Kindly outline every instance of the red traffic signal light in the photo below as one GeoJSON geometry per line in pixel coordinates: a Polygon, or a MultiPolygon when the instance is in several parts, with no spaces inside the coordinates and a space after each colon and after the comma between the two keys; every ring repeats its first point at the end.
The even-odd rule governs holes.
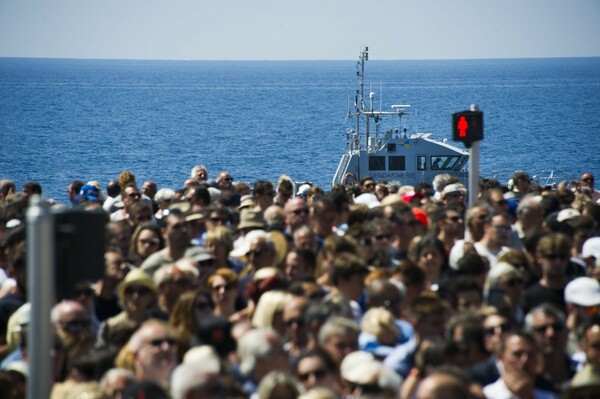
{"type": "Polygon", "coordinates": [[[470,148],[471,144],[472,143],[483,139],[483,112],[479,111],[465,111],[452,114],[453,140],[463,142],[467,148],[470,148]]]}

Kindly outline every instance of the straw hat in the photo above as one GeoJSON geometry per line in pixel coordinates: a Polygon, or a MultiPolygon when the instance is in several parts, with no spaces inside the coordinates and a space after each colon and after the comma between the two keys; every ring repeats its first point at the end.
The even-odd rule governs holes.
{"type": "Polygon", "coordinates": [[[125,294],[125,290],[129,287],[135,285],[143,286],[151,290],[155,295],[158,294],[158,290],[149,274],[138,268],[133,268],[126,276],[118,288],[118,294],[120,299],[124,298],[125,294]]]}

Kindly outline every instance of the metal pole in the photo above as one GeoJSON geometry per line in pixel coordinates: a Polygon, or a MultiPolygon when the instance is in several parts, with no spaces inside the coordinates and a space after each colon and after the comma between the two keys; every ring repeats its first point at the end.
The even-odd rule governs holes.
{"type": "Polygon", "coordinates": [[[468,201],[468,206],[471,207],[476,203],[479,191],[479,141],[474,141],[471,145],[469,152],[469,178],[468,201]]]}
{"type": "Polygon", "coordinates": [[[31,305],[31,320],[27,338],[29,358],[29,377],[27,383],[27,399],[49,398],[53,379],[53,368],[50,354],[53,337],[50,316],[52,305],[54,301],[54,258],[55,254],[54,245],[54,218],[50,211],[50,205],[37,195],[32,197],[26,214],[27,228],[27,279],[29,298],[31,305]]]}

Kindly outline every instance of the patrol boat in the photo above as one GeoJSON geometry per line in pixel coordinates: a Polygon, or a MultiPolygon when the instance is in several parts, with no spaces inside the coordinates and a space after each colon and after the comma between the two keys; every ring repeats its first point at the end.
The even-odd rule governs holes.
{"type": "Polygon", "coordinates": [[[415,185],[421,183],[431,183],[437,174],[449,174],[456,177],[466,187],[468,183],[468,174],[467,165],[469,152],[443,141],[437,141],[430,137],[431,133],[416,132],[409,134],[403,124],[403,117],[409,114],[410,105],[393,105],[386,111],[374,109],[375,92],[369,92],[368,105],[364,96],[364,73],[365,61],[368,61],[368,46],[361,52],[357,66],[358,86],[355,97],[354,110],[348,110],[348,118],[354,122],[354,126],[346,131],[346,151],[342,156],[331,184],[350,185],[366,177],[371,177],[376,181],[398,182],[402,185],[415,185]]]}

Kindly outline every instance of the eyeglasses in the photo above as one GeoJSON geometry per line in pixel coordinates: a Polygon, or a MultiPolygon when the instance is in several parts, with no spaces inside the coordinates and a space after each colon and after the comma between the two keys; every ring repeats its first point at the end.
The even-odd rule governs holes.
{"type": "Polygon", "coordinates": [[[155,338],[148,342],[150,346],[159,347],[163,346],[164,343],[166,343],[170,346],[174,346],[176,343],[175,339],[174,339],[170,337],[165,337],[161,338],[155,338]]]}
{"type": "Polygon", "coordinates": [[[389,235],[381,234],[383,235],[376,235],[372,237],[379,241],[385,240],[383,239],[389,240],[391,239],[391,235],[387,234],[389,235]]]}
{"type": "Polygon", "coordinates": [[[283,322],[287,327],[291,327],[295,324],[299,327],[303,327],[304,325],[304,320],[300,318],[296,318],[298,319],[291,319],[283,322]]]}
{"type": "Polygon", "coordinates": [[[158,245],[159,243],[159,239],[139,239],[139,242],[143,244],[150,245],[158,245]]]}
{"type": "Polygon", "coordinates": [[[130,198],[137,199],[141,198],[141,194],[137,192],[132,192],[134,193],[130,193],[126,195],[130,198]]]}
{"type": "Polygon", "coordinates": [[[138,296],[142,296],[151,294],[152,292],[153,291],[146,287],[140,287],[130,286],[125,289],[124,294],[127,296],[132,296],[133,294],[137,294],[138,296]]]}
{"type": "Polygon", "coordinates": [[[302,382],[304,382],[308,381],[309,377],[312,375],[316,379],[321,379],[325,377],[328,373],[327,370],[323,369],[319,369],[311,371],[310,371],[303,373],[298,373],[298,380],[302,382]]]}
{"type": "Polygon", "coordinates": [[[548,328],[552,328],[554,332],[559,332],[563,330],[564,329],[564,325],[562,323],[558,322],[553,322],[555,323],[546,324],[538,326],[533,326],[533,331],[537,333],[542,334],[546,332],[548,328]]]}
{"type": "Polygon", "coordinates": [[[302,214],[307,215],[308,213],[308,209],[306,208],[301,208],[303,209],[292,210],[292,213],[295,215],[300,215],[302,214]]]}
{"type": "Polygon", "coordinates": [[[503,323],[496,326],[489,327],[484,329],[485,334],[488,335],[494,335],[498,333],[498,331],[501,333],[505,333],[510,331],[513,327],[508,323],[503,323]]]}

